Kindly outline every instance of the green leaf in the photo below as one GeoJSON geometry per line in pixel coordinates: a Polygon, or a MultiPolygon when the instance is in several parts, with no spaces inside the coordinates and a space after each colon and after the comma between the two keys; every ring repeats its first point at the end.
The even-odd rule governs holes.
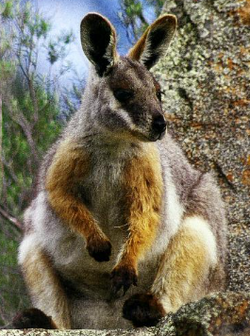
{"type": "Polygon", "coordinates": [[[8,1],[5,3],[5,7],[4,10],[1,15],[3,15],[1,16],[5,19],[10,19],[14,17],[13,8],[13,3],[12,1],[8,1]]]}

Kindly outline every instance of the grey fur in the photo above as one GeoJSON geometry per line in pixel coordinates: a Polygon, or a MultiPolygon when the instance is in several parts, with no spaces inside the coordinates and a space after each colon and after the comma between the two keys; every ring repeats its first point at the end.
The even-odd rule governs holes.
{"type": "MultiPolygon", "coordinates": [[[[168,133],[161,141],[152,143],[152,119],[155,114],[162,115],[161,105],[155,95],[155,84],[152,76],[143,65],[138,62],[125,57],[115,61],[111,73],[102,77],[97,74],[96,69],[92,69],[82,100],[81,108],[73,117],[58,141],[47,153],[40,170],[37,196],[25,213],[26,234],[20,248],[20,264],[22,265],[29,251],[41,251],[51,258],[52,264],[68,298],[72,328],[125,328],[131,326],[129,322],[121,317],[123,302],[134,293],[150,291],[160,264],[160,259],[167,249],[170,239],[177,234],[185,216],[199,215],[208,222],[215,238],[217,249],[217,264],[210,273],[201,295],[223,286],[226,245],[226,226],[224,208],[216,182],[210,174],[202,174],[191,167],[180,149],[168,133]],[[139,265],[139,276],[138,287],[132,286],[124,297],[112,299],[109,275],[117,261],[120,251],[127,236],[127,228],[120,202],[121,196],[121,178],[126,160],[139,155],[145,155],[155,145],[161,156],[162,176],[164,183],[164,193],[162,202],[161,221],[155,242],[139,265]],[[90,205],[91,212],[112,244],[112,254],[109,262],[99,263],[89,256],[85,248],[86,244],[83,238],[69,229],[54,212],[49,203],[45,183],[47,171],[60,144],[67,138],[74,139],[75,143],[89,153],[91,158],[91,172],[81,186],[83,201],[90,205]],[[135,92],[134,102],[131,107],[124,107],[116,100],[113,93],[114,87],[118,81],[128,83],[135,92]],[[134,113],[138,113],[138,122],[133,121],[134,113]],[[29,241],[26,237],[33,237],[29,241]]],[[[33,303],[40,308],[37,299],[33,296],[33,303]]],[[[193,299],[199,298],[198,293],[193,299]]]]}

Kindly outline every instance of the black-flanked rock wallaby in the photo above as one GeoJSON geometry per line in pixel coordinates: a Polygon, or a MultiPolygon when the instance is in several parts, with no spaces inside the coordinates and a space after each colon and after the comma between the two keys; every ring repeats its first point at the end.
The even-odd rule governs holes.
{"type": "Polygon", "coordinates": [[[116,49],[116,32],[111,23],[100,14],[90,13],[81,22],[81,41],[83,49],[92,66],[87,85],[83,95],[81,108],[73,117],[59,139],[48,152],[40,169],[37,195],[24,215],[25,233],[19,252],[19,262],[35,309],[25,313],[31,321],[41,311],[53,328],[126,328],[132,326],[148,326],[156,324],[162,316],[175,311],[183,304],[201,298],[209,292],[222,289],[225,277],[224,266],[226,251],[226,228],[223,204],[216,182],[210,174],[202,174],[191,167],[178,146],[166,131],[166,122],[161,105],[161,87],[148,70],[165,54],[176,29],[176,18],[172,15],[163,15],[152,24],[125,57],[118,56],[116,49]]]}

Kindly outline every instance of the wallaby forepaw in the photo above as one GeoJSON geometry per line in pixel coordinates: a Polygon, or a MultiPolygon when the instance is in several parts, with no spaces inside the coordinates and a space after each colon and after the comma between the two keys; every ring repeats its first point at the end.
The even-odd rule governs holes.
{"type": "Polygon", "coordinates": [[[123,296],[125,294],[132,284],[133,285],[137,286],[137,275],[136,271],[133,267],[125,265],[119,266],[118,264],[113,270],[111,274],[111,282],[112,290],[113,294],[117,296],[117,295],[122,288],[123,292],[123,296]]]}
{"type": "Polygon", "coordinates": [[[131,321],[135,327],[141,327],[145,326],[149,327],[151,326],[155,326],[159,321],[165,314],[165,312],[161,304],[156,297],[151,294],[135,294],[125,301],[123,308],[123,317],[126,319],[131,321]]]}
{"type": "Polygon", "coordinates": [[[51,317],[50,317],[45,314],[40,310],[35,308],[31,308],[23,311],[17,314],[14,318],[12,322],[12,324],[13,328],[18,329],[38,328],[49,329],[57,329],[57,328],[51,317]]]}
{"type": "Polygon", "coordinates": [[[91,239],[93,240],[88,241],[87,248],[89,255],[97,261],[100,262],[104,262],[109,261],[111,253],[111,249],[112,249],[111,243],[107,240],[97,240],[91,239]]]}

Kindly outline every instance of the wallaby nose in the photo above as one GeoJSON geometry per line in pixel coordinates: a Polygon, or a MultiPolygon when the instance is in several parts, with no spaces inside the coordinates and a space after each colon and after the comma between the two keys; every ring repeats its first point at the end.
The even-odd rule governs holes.
{"type": "Polygon", "coordinates": [[[165,132],[166,128],[166,122],[163,116],[161,115],[157,115],[159,116],[154,117],[152,124],[152,128],[156,133],[163,134],[161,133],[165,132]]]}

